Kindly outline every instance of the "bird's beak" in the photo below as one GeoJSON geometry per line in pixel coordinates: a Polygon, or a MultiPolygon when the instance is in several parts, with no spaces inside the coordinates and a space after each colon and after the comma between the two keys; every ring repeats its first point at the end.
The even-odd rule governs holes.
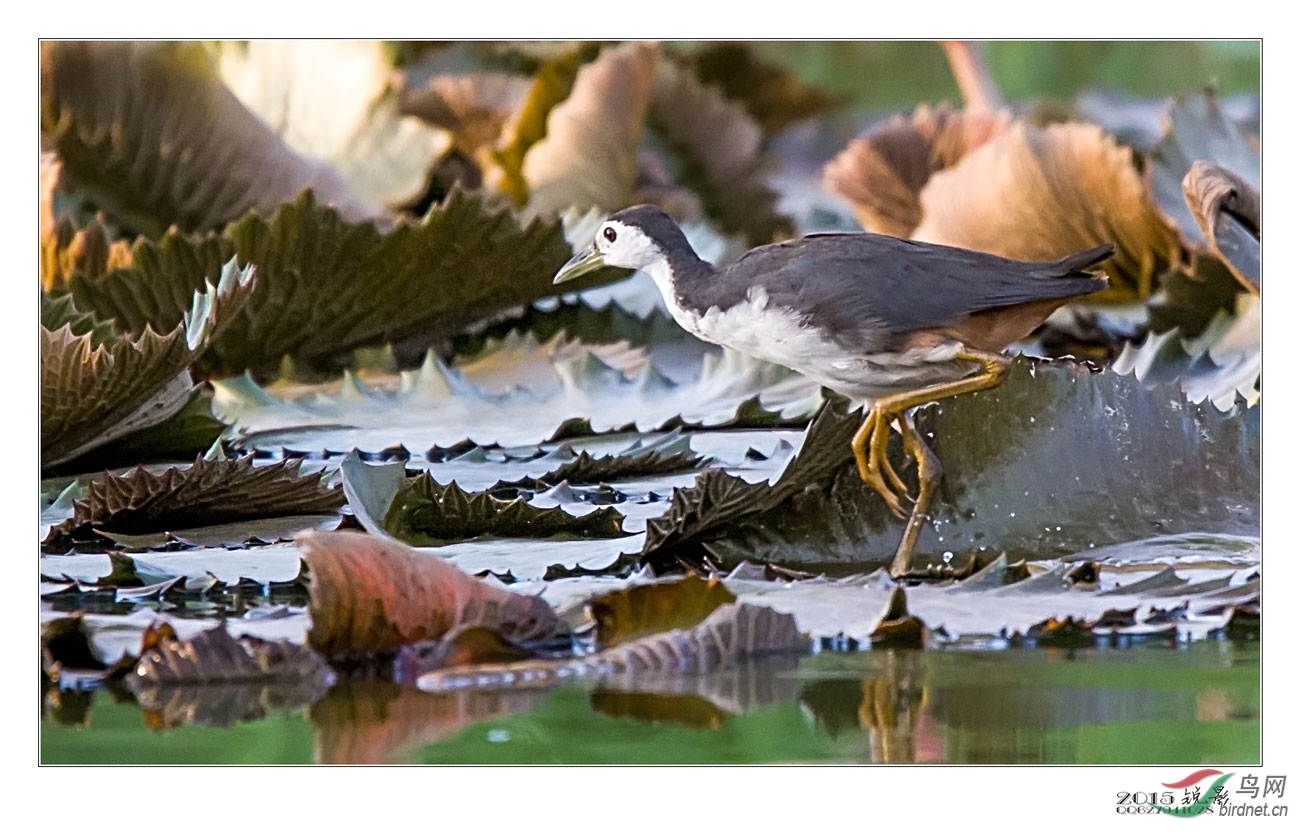
{"type": "Polygon", "coordinates": [[[603,255],[593,246],[574,256],[562,266],[554,277],[553,284],[559,284],[571,280],[600,268],[604,265],[603,255]]]}

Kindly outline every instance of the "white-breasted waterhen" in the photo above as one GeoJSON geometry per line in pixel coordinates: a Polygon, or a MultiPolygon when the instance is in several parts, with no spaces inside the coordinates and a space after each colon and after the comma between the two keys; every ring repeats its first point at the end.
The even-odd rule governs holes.
{"type": "Polygon", "coordinates": [[[676,322],[698,338],[794,369],[838,393],[871,405],[851,444],[861,479],[884,499],[893,514],[909,520],[889,570],[895,578],[909,571],[916,540],[925,522],[942,467],[911,421],[910,409],[930,402],[998,385],[1010,364],[1001,351],[1026,336],[1063,303],[1106,288],[1105,275],[1087,271],[1114,253],[1109,243],[1052,262],[1026,263],[985,253],[867,233],[818,234],[752,249],[735,262],[718,269],[698,257],[675,222],[656,206],[640,205],[615,213],[599,228],[593,246],[569,260],[554,277],[556,285],[604,265],[644,270],[654,280],[676,322]],[[907,454],[917,462],[918,489],[911,513],[905,514],[900,495],[907,496],[907,487],[886,458],[888,436],[896,420],[907,454]]]}

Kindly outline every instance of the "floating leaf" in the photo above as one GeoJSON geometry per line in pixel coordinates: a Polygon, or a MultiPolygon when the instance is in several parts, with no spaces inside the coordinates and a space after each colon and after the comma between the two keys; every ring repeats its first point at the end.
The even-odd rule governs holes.
{"type": "Polygon", "coordinates": [[[190,42],[45,41],[41,51],[41,120],[44,139],[58,151],[69,173],[97,202],[139,231],[158,237],[173,223],[194,231],[215,228],[253,209],[267,213],[309,187],[352,221],[376,216],[376,211],[353,194],[329,165],[305,159],[290,149],[222,84],[203,44],[190,42]]]}
{"type": "Polygon", "coordinates": [[[300,462],[292,461],[257,467],[248,456],[235,461],[198,459],[187,469],[171,467],[158,477],[140,466],[124,477],[108,474],[86,486],[86,498],[76,501],[74,517],[53,530],[47,542],[53,544],[90,538],[94,532],[133,534],[153,533],[280,516],[334,513],[344,501],[340,488],[323,486],[319,474],[299,475],[300,462]]]}
{"type": "Polygon", "coordinates": [[[947,104],[934,108],[922,104],[909,118],[897,114],[852,142],[823,168],[823,184],[827,190],[840,196],[852,204],[860,224],[866,231],[908,238],[922,221],[920,194],[935,173],[953,167],[966,155],[1006,131],[1011,119],[1009,111],[996,113],[953,111],[947,104]]]}
{"type": "Polygon", "coordinates": [[[653,90],[658,51],[654,44],[634,42],[603,50],[598,58],[578,71],[568,97],[547,113],[545,137],[529,147],[523,159],[522,172],[529,188],[528,210],[533,216],[555,214],[571,207],[598,207],[612,211],[628,204],[637,173],[637,152],[653,90]]]}
{"type": "MultiPolygon", "coordinates": [[[[941,561],[943,555],[1006,551],[1010,558],[1042,559],[1163,533],[1210,532],[1259,536],[1260,409],[1239,406],[1225,413],[1210,405],[1191,405],[1175,385],[1144,386],[1132,376],[1093,371],[1067,362],[1034,362],[1021,358],[998,388],[946,400],[916,413],[916,425],[945,468],[928,524],[923,527],[915,551],[918,566],[941,561]]],[[[774,505],[763,493],[735,503],[742,518],[726,526],[689,528],[685,555],[706,553],[725,566],[754,559],[784,564],[885,562],[895,552],[903,524],[889,516],[878,496],[859,480],[847,446],[856,421],[838,416],[842,429],[819,442],[810,429],[798,456],[772,490],[779,489],[803,458],[824,460],[828,468],[803,485],[818,484],[774,505]],[[749,507],[763,508],[761,517],[743,513],[749,507]]],[[[648,524],[647,552],[662,526],[674,518],[690,519],[713,506],[697,494],[694,501],[674,501],[673,512],[648,524]]],[[[897,471],[910,476],[900,458],[891,458],[897,471]]]]}
{"type": "Polygon", "coordinates": [[[541,476],[536,480],[548,484],[566,482],[573,484],[595,484],[691,470],[700,464],[701,458],[690,450],[689,439],[671,433],[655,445],[642,447],[638,444],[619,455],[594,457],[583,450],[573,461],[565,463],[541,476]]]}
{"type": "Polygon", "coordinates": [[[873,648],[908,648],[919,649],[924,646],[926,627],[921,620],[908,612],[905,590],[899,585],[893,591],[876,627],[869,637],[873,648]]]}
{"type": "Polygon", "coordinates": [[[132,686],[139,688],[155,685],[214,683],[248,683],[284,679],[296,682],[314,682],[320,693],[333,682],[334,674],[322,657],[306,646],[285,641],[268,642],[255,638],[234,639],[223,625],[218,625],[187,640],[164,638],[142,652],[133,669],[132,686]]]}
{"type": "Polygon", "coordinates": [[[520,641],[553,636],[562,628],[551,607],[538,597],[525,597],[470,577],[436,556],[421,554],[400,543],[353,532],[322,533],[313,531],[301,534],[297,539],[311,575],[311,646],[329,658],[354,658],[392,653],[404,645],[438,638],[457,626],[476,625],[494,628],[510,639],[520,641]]]}
{"type": "Polygon", "coordinates": [[[573,516],[559,508],[540,509],[519,498],[509,501],[497,499],[486,493],[468,494],[453,483],[444,487],[436,483],[427,472],[403,482],[383,518],[383,527],[400,540],[416,545],[433,545],[479,537],[546,538],[558,536],[577,537],[619,537],[624,535],[621,525],[624,516],[612,508],[601,508],[582,516],[573,516]]]}
{"type": "Polygon", "coordinates": [[[597,646],[604,649],[658,633],[695,627],[722,605],[735,602],[735,596],[716,578],[705,580],[693,574],[680,580],[639,585],[602,595],[588,602],[588,610],[595,622],[597,646]]]}
{"type": "Polygon", "coordinates": [[[1055,124],[1040,129],[1020,122],[966,156],[955,167],[935,174],[921,193],[922,221],[910,234],[916,240],[968,248],[1026,261],[1049,261],[1106,242],[1116,244],[1116,254],[1102,265],[1112,278],[1111,288],[1089,298],[1094,301],[1146,298],[1153,291],[1156,278],[1179,259],[1178,241],[1149,200],[1130,151],[1095,126],[1077,123],[1055,124]]]}
{"type": "Polygon", "coordinates": [[[193,390],[187,403],[178,411],[164,421],[141,428],[80,455],[64,463],[46,468],[46,473],[84,473],[108,470],[144,463],[185,460],[212,446],[227,427],[212,415],[212,393],[204,386],[193,390]]]}
{"type": "Polygon", "coordinates": [[[217,66],[223,81],[245,106],[276,131],[288,146],[309,159],[327,161],[352,191],[370,205],[396,207],[416,200],[423,193],[429,173],[451,146],[450,136],[400,112],[399,94],[393,89],[394,71],[385,43],[377,41],[296,39],[220,43],[217,66]]]}
{"type": "Polygon", "coordinates": [[[790,236],[791,223],[775,211],[776,196],[763,179],[770,162],[761,152],[762,131],[739,104],[725,98],[718,90],[703,85],[688,70],[668,61],[661,61],[656,69],[650,115],[653,126],[683,161],[683,170],[677,181],[699,193],[709,217],[717,220],[723,232],[743,234],[751,243],[760,244],[790,236]]]}
{"type": "MultiPolygon", "coordinates": [[[[305,363],[337,356],[356,347],[413,337],[426,345],[504,309],[554,293],[551,278],[571,253],[558,222],[534,222],[523,227],[507,209],[492,209],[484,196],[456,191],[419,221],[401,225],[385,235],[371,223],[351,224],[307,194],[279,207],[269,221],[252,214],[226,227],[221,236],[188,237],[173,231],[156,244],[138,240],[133,249],[133,265],[96,281],[77,276],[71,284],[78,306],[115,319],[123,328],[137,332],[148,322],[156,329],[173,327],[184,311],[179,302],[234,254],[244,263],[257,263],[258,281],[248,310],[217,339],[203,360],[209,370],[231,372],[275,367],[285,354],[305,363]]],[[[593,284],[611,280],[619,271],[608,270],[594,277],[593,284]]]]}

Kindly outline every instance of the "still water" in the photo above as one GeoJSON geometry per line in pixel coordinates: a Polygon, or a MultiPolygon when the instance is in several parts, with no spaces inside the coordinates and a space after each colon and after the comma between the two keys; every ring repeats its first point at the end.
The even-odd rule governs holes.
{"type": "Polygon", "coordinates": [[[907,651],[882,650],[781,659],[702,677],[604,683],[542,691],[514,690],[434,694],[382,682],[343,682],[310,705],[288,706],[293,696],[254,688],[195,688],[137,695],[106,689],[88,693],[47,691],[43,701],[41,756],[44,763],[1087,763],[1121,764],[1252,763],[1260,760],[1260,655],[1258,641],[1209,641],[1189,644],[1122,648],[907,651]]]}

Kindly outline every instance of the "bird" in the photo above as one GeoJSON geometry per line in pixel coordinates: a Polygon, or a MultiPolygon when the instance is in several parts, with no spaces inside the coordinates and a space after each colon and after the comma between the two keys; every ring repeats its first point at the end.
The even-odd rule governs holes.
{"type": "Polygon", "coordinates": [[[1004,351],[1041,324],[1059,306],[1107,287],[1105,273],[1090,270],[1115,253],[1109,242],[1050,262],[1022,262],[983,252],[865,232],[819,233],[753,248],[733,262],[718,268],[698,256],[677,223],[656,205],[636,205],[610,215],[598,228],[592,245],[572,257],[556,274],[553,284],[561,284],[605,265],[641,270],[652,278],[675,322],[696,337],[794,370],[864,406],[864,420],[850,443],[860,477],[906,525],[888,571],[896,579],[910,572],[917,538],[926,520],[943,467],[914,425],[910,412],[921,405],[998,386],[1011,365],[1004,351]],[[916,462],[918,487],[914,500],[885,454],[893,425],[897,424],[906,456],[916,462]],[[903,497],[912,502],[910,514],[904,510],[903,497]]]}

